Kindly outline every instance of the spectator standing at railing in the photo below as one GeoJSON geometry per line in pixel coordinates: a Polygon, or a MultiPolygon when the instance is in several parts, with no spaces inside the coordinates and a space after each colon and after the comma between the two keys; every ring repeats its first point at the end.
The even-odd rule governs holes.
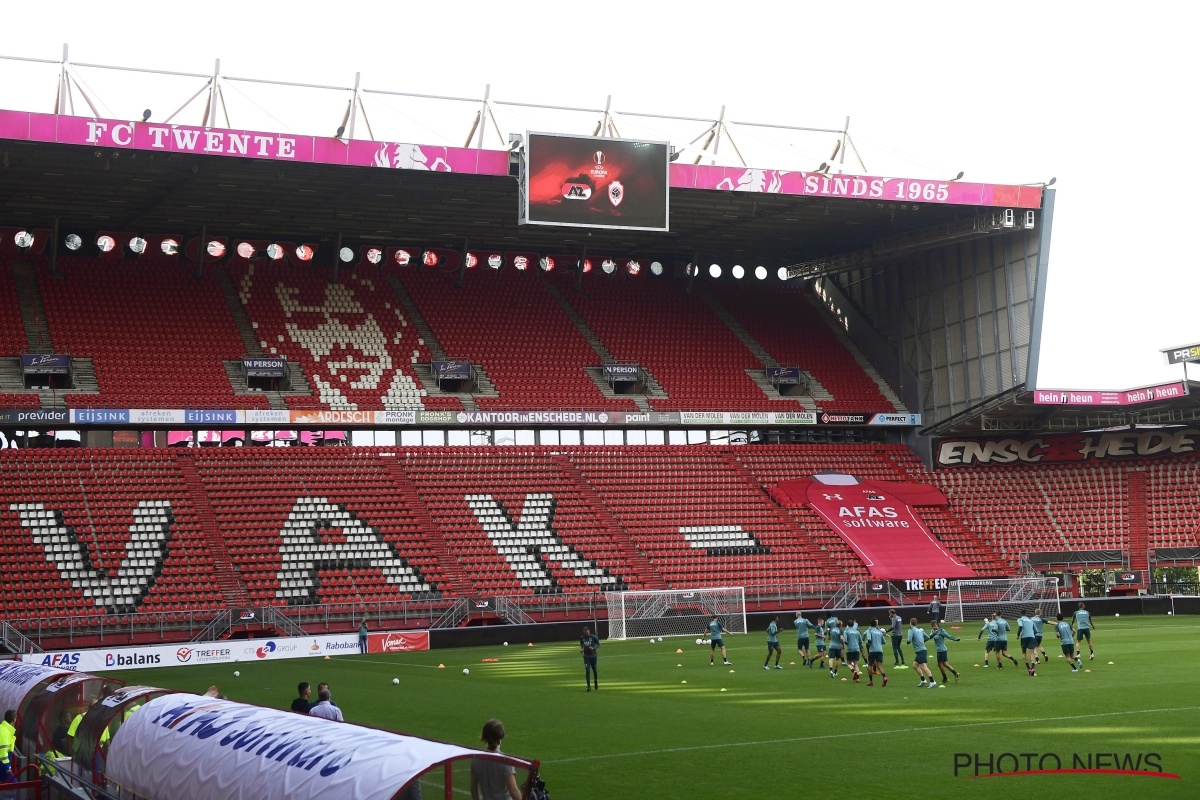
{"type": "Polygon", "coordinates": [[[358,630],[358,638],[360,650],[360,654],[366,654],[368,651],[368,629],[367,620],[364,616],[358,630]]]}

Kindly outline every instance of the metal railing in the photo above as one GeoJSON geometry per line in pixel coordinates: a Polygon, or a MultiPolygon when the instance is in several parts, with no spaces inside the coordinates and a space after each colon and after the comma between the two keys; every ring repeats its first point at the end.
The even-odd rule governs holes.
{"type": "Polygon", "coordinates": [[[13,654],[29,654],[43,651],[40,647],[7,622],[0,622],[0,647],[13,654]]]}
{"type": "Polygon", "coordinates": [[[859,582],[847,582],[841,586],[839,590],[826,600],[822,607],[828,609],[834,609],[849,608],[855,606],[860,598],[858,591],[859,587],[859,582]]]}
{"type": "Polygon", "coordinates": [[[465,598],[458,598],[439,618],[430,624],[430,629],[440,629],[457,627],[469,617],[469,601],[465,598]]]}
{"type": "Polygon", "coordinates": [[[536,620],[522,610],[520,603],[513,598],[505,597],[497,597],[495,603],[496,611],[507,620],[510,624],[535,624],[536,620]]]}
{"type": "Polygon", "coordinates": [[[226,609],[218,613],[216,617],[207,625],[191,637],[191,640],[200,642],[209,641],[215,641],[225,634],[229,630],[232,625],[232,610],[226,609]]]}

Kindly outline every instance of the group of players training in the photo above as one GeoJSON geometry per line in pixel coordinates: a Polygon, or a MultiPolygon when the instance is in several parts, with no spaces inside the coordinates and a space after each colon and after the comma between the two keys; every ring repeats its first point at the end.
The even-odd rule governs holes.
{"type": "MultiPolygon", "coordinates": [[[[942,686],[947,684],[947,671],[959,682],[960,674],[949,661],[947,641],[962,641],[940,625],[940,603],[935,601],[930,608],[933,618],[929,634],[917,625],[917,618],[910,619],[906,634],[902,619],[895,610],[890,611],[890,626],[886,632],[875,618],[869,628],[862,632],[853,618],[843,622],[835,616],[820,619],[814,624],[797,611],[793,623],[797,631],[797,649],[803,665],[812,668],[816,661],[823,670],[827,660],[831,678],[837,678],[840,666],[849,665],[855,683],[861,682],[860,661],[865,649],[868,685],[873,687],[876,674],[882,677],[882,686],[887,686],[888,678],[883,666],[885,644],[890,634],[895,667],[907,666],[901,644],[910,644],[914,652],[912,667],[920,677],[919,687],[935,688],[938,684],[929,667],[927,641],[933,640],[942,686]],[[815,638],[815,653],[810,649],[815,638]]],[[[1082,662],[1082,652],[1076,657],[1076,642],[1087,641],[1091,660],[1095,658],[1090,634],[1094,625],[1084,603],[1080,603],[1069,622],[1059,613],[1055,622],[1055,631],[1072,672],[1079,672],[1082,662]]],[[[1036,666],[1050,659],[1042,645],[1044,624],[1051,622],[1038,608],[1033,615],[1022,615],[1016,621],[1025,666],[1030,677],[1036,676],[1036,666]]],[[[1015,667],[1017,661],[1008,651],[1008,633],[1012,628],[998,612],[985,620],[976,640],[987,637],[983,667],[989,668],[991,654],[995,654],[998,669],[1003,669],[1003,659],[1008,658],[1015,667]]],[[[707,625],[710,644],[710,665],[714,665],[717,648],[721,650],[724,664],[730,665],[722,634],[728,633],[715,614],[707,625]]],[[[773,655],[776,669],[781,669],[782,649],[778,640],[780,618],[776,615],[767,627],[768,654],[763,668],[769,670],[773,655]]]]}

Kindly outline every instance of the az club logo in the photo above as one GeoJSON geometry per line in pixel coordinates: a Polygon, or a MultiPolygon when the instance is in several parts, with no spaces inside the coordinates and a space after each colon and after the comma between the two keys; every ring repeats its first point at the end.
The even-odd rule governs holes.
{"type": "Polygon", "coordinates": [[[874,501],[882,501],[886,499],[883,496],[873,493],[868,492],[866,496],[867,500],[874,501]]]}
{"type": "Polygon", "coordinates": [[[254,651],[257,658],[266,658],[271,653],[275,652],[276,646],[273,641],[269,641],[254,651]]]}
{"type": "Polygon", "coordinates": [[[178,661],[183,662],[189,661],[194,651],[192,648],[182,647],[177,650],[176,656],[178,661]]]}

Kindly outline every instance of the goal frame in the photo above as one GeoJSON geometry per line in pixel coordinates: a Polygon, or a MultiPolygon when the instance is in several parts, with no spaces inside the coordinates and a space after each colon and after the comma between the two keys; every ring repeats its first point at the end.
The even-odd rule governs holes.
{"type": "Polygon", "coordinates": [[[1061,601],[1059,593],[1059,581],[1057,577],[1025,577],[1013,578],[969,579],[951,581],[947,595],[945,622],[982,621],[998,610],[1006,619],[1032,613],[1039,607],[1051,618],[1061,612],[1061,601]]]}
{"type": "Polygon", "coordinates": [[[608,639],[617,641],[646,637],[664,637],[695,636],[701,632],[714,613],[731,634],[743,634],[747,632],[747,623],[744,586],[656,590],[637,590],[604,593],[608,608],[608,639]]]}

